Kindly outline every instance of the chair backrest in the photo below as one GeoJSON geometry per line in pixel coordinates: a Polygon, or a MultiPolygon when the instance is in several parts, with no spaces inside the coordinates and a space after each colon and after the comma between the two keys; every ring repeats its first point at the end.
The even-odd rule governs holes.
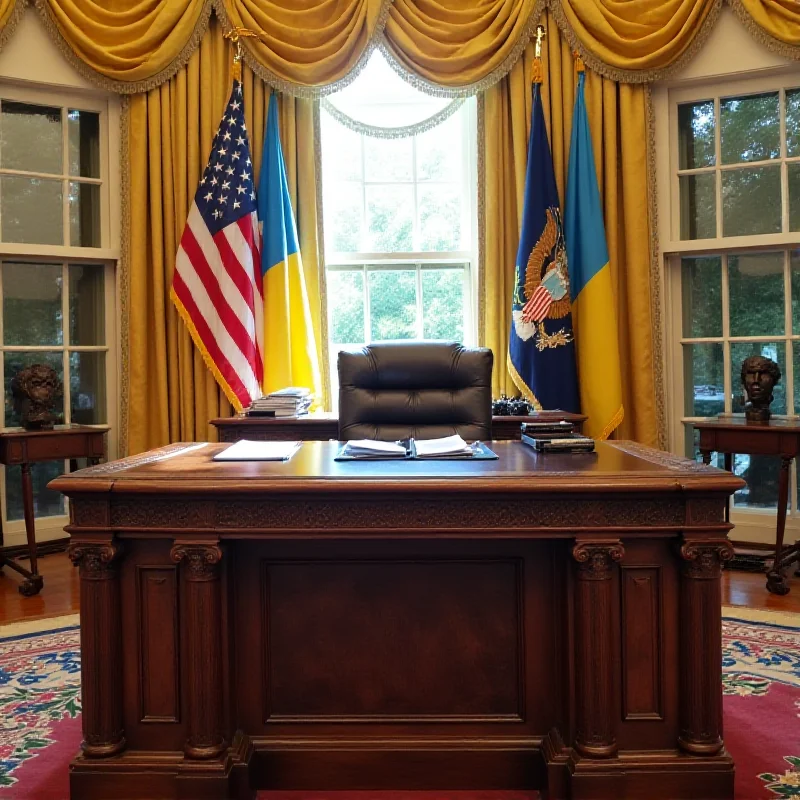
{"type": "Polygon", "coordinates": [[[467,348],[456,342],[431,342],[385,343],[368,345],[357,351],[343,351],[338,354],[339,396],[339,440],[370,439],[391,441],[411,437],[427,439],[459,434],[467,441],[491,439],[491,383],[493,355],[489,348],[467,348]]]}

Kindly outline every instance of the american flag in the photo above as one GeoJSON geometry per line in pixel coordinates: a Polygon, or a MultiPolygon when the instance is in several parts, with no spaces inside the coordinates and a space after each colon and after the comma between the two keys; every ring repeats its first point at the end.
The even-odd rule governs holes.
{"type": "Polygon", "coordinates": [[[544,285],[540,284],[534,291],[531,297],[523,307],[522,314],[523,321],[528,322],[539,322],[545,319],[553,300],[552,296],[548,290],[544,285]]]}
{"type": "Polygon", "coordinates": [[[252,165],[244,116],[241,82],[234,81],[232,93],[214,140],[211,154],[192,204],[177,254],[171,294],[177,308],[190,330],[193,340],[233,406],[239,411],[260,395],[263,378],[263,301],[260,259],[260,243],[252,165]]]}

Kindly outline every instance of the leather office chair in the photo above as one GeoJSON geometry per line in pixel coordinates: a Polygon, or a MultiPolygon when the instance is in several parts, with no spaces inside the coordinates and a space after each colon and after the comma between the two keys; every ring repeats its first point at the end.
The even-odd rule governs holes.
{"type": "Polygon", "coordinates": [[[339,440],[368,439],[392,441],[410,437],[427,439],[459,434],[467,441],[491,439],[491,382],[493,355],[489,348],[467,348],[455,342],[373,343],[358,351],[343,351],[338,354],[339,396],[339,440]]]}

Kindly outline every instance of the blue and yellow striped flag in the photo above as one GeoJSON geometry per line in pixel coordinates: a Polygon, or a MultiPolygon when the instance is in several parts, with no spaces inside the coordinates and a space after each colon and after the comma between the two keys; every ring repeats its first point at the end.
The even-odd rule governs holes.
{"type": "Polygon", "coordinates": [[[605,232],[584,94],[585,73],[580,70],[573,116],[565,211],[565,233],[568,258],[582,412],[589,416],[583,428],[585,434],[598,439],[606,439],[623,420],[622,387],[617,324],[605,232]]]}
{"type": "Polygon", "coordinates": [[[538,57],[534,64],[533,97],[521,234],[517,255],[507,367],[514,382],[524,397],[538,409],[579,412],[579,406],[566,253],[559,200],[541,100],[541,65],[538,57]]]}
{"type": "Polygon", "coordinates": [[[294,215],[289,194],[285,165],[279,134],[277,98],[273,93],[269,103],[258,193],[258,214],[262,230],[262,272],[264,303],[264,392],[268,393],[289,386],[307,387],[319,402],[321,393],[320,370],[294,215]]]}

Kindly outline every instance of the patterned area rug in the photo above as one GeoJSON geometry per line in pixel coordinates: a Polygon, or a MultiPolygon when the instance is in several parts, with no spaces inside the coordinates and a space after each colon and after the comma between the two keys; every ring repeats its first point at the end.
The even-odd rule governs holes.
{"type": "MultiPolygon", "coordinates": [[[[726,607],[723,626],[723,673],[725,744],[736,761],[736,800],[800,798],[800,616],[726,607]]],[[[80,654],[77,616],[0,628],[0,800],[66,800],[68,796],[68,764],[80,743],[80,654]]],[[[419,800],[530,800],[537,793],[519,792],[260,792],[260,800],[400,800],[413,797],[419,800]]]]}

